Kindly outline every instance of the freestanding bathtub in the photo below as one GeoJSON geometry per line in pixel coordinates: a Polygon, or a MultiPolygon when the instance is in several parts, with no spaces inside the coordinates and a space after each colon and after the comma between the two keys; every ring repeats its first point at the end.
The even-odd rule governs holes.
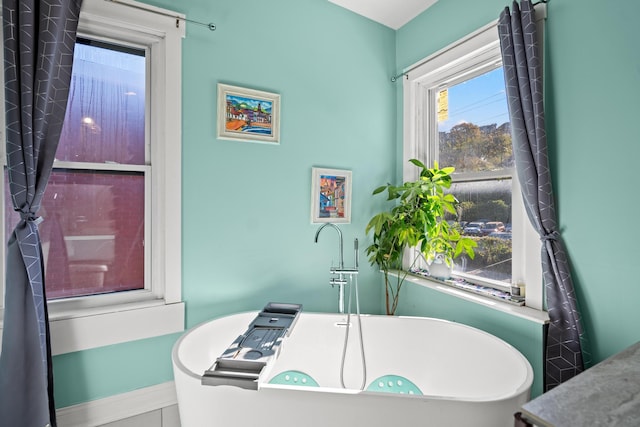
{"type": "Polygon", "coordinates": [[[347,315],[302,312],[296,324],[282,343],[279,356],[262,371],[255,391],[227,385],[201,385],[201,376],[253,320],[258,312],[247,312],[219,318],[188,330],[174,345],[172,356],[179,410],[182,427],[239,426],[243,427],[298,426],[310,427],[347,426],[477,426],[496,427],[513,425],[513,415],[529,398],[533,375],[529,362],[513,347],[496,337],[474,328],[451,322],[430,318],[365,315],[361,316],[366,362],[365,390],[360,390],[363,376],[356,318],[352,316],[343,376],[346,389],[341,387],[340,372],[347,315]]]}

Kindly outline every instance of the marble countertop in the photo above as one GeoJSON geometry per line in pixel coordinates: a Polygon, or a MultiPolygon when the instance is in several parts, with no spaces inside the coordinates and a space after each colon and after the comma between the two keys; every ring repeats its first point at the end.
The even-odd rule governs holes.
{"type": "Polygon", "coordinates": [[[522,414],[529,422],[541,427],[597,426],[636,427],[640,426],[640,342],[603,361],[548,392],[522,406],[522,414]]]}

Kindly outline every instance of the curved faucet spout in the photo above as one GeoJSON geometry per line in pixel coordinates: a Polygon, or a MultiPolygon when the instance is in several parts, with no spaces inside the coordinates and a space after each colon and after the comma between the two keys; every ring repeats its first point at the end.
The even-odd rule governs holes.
{"type": "Polygon", "coordinates": [[[326,223],[321,226],[320,226],[315,235],[315,242],[317,243],[320,232],[326,227],[329,226],[333,227],[337,232],[339,236],[339,256],[340,268],[344,268],[343,247],[343,240],[342,233],[339,227],[332,223],[326,223]]]}

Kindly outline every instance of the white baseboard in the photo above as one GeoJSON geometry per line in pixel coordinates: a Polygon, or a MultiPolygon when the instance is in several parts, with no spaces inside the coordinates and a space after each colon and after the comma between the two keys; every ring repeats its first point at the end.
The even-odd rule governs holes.
{"type": "Polygon", "coordinates": [[[174,382],[172,381],[137,390],[75,405],[57,409],[57,420],[59,427],[89,427],[98,426],[167,407],[177,403],[177,399],[174,382]]]}

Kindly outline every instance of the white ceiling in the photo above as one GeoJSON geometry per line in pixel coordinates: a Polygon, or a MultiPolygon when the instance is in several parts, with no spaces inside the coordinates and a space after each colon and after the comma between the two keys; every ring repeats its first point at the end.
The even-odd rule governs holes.
{"type": "Polygon", "coordinates": [[[389,27],[393,29],[398,29],[439,0],[328,0],[331,2],[389,27]]]}

